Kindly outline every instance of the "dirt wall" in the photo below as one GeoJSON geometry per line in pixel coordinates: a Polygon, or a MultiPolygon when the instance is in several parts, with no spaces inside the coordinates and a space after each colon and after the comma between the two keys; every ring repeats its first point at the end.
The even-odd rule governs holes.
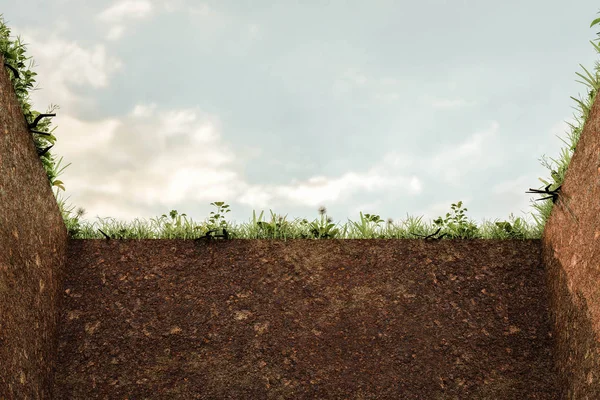
{"type": "Polygon", "coordinates": [[[39,158],[30,132],[10,79],[8,70],[4,66],[4,58],[0,55],[0,380],[0,399],[48,399],[52,387],[56,347],[56,331],[59,303],[62,298],[61,287],[61,273],[66,254],[67,232],[44,168],[39,158]]]}
{"type": "Polygon", "coordinates": [[[445,240],[430,243],[422,240],[218,240],[211,242],[188,240],[95,240],[70,240],[60,328],[59,361],[55,398],[94,399],[132,398],[139,399],[515,399],[557,399],[545,271],[541,262],[541,240],[445,240]]]}
{"type": "Polygon", "coordinates": [[[556,203],[546,225],[543,237],[543,262],[547,266],[553,324],[553,328],[557,333],[556,354],[559,371],[558,377],[565,392],[563,398],[584,399],[600,399],[600,188],[600,106],[596,98],[570,163],[556,203]]]}

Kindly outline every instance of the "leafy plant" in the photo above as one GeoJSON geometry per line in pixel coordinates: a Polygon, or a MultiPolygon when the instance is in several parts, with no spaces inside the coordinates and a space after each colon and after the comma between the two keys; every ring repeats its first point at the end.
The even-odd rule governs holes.
{"type": "Polygon", "coordinates": [[[211,211],[210,214],[213,214],[209,219],[211,223],[210,228],[213,229],[222,228],[226,228],[227,224],[224,217],[224,213],[230,212],[229,206],[223,202],[215,202],[210,204],[217,207],[217,213],[211,211]]]}
{"type": "MultiPolygon", "coordinates": [[[[514,222],[513,227],[508,221],[498,222],[494,223],[498,228],[506,233],[510,238],[521,239],[525,237],[524,230],[525,224],[521,218],[517,218],[514,222]]],[[[512,213],[511,216],[512,218],[512,213]]]]}
{"type": "MultiPolygon", "coordinates": [[[[175,231],[182,231],[181,217],[185,217],[188,216],[184,213],[180,215],[179,216],[177,210],[171,210],[169,214],[172,220],[172,222],[168,222],[164,224],[164,229],[167,234],[169,234],[175,231]]],[[[164,213],[161,217],[161,218],[165,218],[167,217],[164,213]]]]}
{"type": "Polygon", "coordinates": [[[462,200],[457,203],[453,203],[451,206],[454,214],[452,217],[448,212],[444,220],[440,217],[433,221],[437,226],[442,227],[446,226],[450,229],[449,236],[461,238],[472,238],[477,234],[478,230],[476,225],[467,221],[466,217],[464,215],[464,211],[468,210],[467,208],[461,209],[462,205],[462,200]]]}

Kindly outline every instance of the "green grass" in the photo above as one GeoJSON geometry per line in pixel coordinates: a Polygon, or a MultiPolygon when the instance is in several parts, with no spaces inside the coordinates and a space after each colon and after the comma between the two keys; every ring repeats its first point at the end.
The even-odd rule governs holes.
{"type": "MultiPolygon", "coordinates": [[[[96,223],[80,223],[79,219],[85,212],[81,207],[73,217],[56,192],[57,202],[70,237],[76,239],[106,238],[99,230],[115,238],[179,238],[188,239],[202,237],[208,230],[226,228],[233,238],[243,239],[270,238],[280,239],[295,238],[407,238],[418,239],[420,235],[424,236],[433,234],[439,229],[437,236],[445,234],[442,240],[451,238],[518,239],[541,239],[546,222],[555,204],[549,199],[532,205],[539,211],[539,219],[533,215],[537,225],[531,227],[520,218],[494,223],[484,221],[480,228],[464,217],[464,210],[460,209],[462,202],[452,205],[454,215],[446,214],[446,218],[438,218],[431,224],[422,224],[420,219],[409,218],[407,222],[396,226],[390,218],[382,227],[380,216],[360,213],[361,223],[350,221],[342,227],[333,224],[331,218],[325,217],[325,208],[320,209],[321,218],[310,223],[306,219],[289,222],[272,214],[271,222],[261,221],[262,211],[257,221],[254,211],[251,223],[234,226],[224,221],[224,213],[229,212],[228,206],[221,202],[210,203],[218,207],[218,211],[206,222],[199,224],[188,221],[185,214],[177,215],[176,209],[170,212],[171,221],[164,215],[148,224],[136,220],[130,224],[116,223],[108,224],[103,221],[99,227],[95,228],[96,223]]],[[[9,39],[10,32],[0,15],[0,53],[3,57],[16,94],[27,122],[32,123],[41,113],[31,109],[28,91],[33,85],[36,73],[26,67],[25,46],[19,38],[14,42],[9,39]]],[[[590,89],[584,100],[573,98],[581,115],[575,116],[578,126],[569,124],[571,131],[569,138],[568,149],[563,148],[559,161],[553,159],[557,166],[556,170],[544,160],[543,165],[551,171],[552,182],[539,178],[543,185],[539,190],[549,185],[551,191],[562,185],[567,169],[600,86],[600,63],[596,62],[595,74],[591,74],[582,66],[586,74],[575,73],[584,80],[580,81],[590,89]]],[[[61,159],[56,162],[47,145],[54,145],[57,139],[52,133],[56,128],[49,130],[51,122],[48,116],[39,120],[32,137],[51,186],[64,191],[64,183],[56,179],[68,165],[59,170],[61,159]]],[[[561,201],[560,193],[556,205],[569,209],[561,201]]],[[[600,17],[592,20],[591,27],[600,23],[600,17]]],[[[51,114],[57,106],[53,106],[43,114],[51,114]]],[[[600,46],[590,41],[599,55],[600,46]]]]}
{"type": "Polygon", "coordinates": [[[383,227],[379,225],[383,222],[378,215],[360,214],[361,223],[350,221],[342,227],[333,224],[331,218],[325,216],[326,210],[323,206],[319,211],[321,219],[310,222],[305,219],[288,222],[285,217],[272,215],[271,222],[262,221],[262,211],[258,219],[253,211],[253,220],[249,223],[238,226],[227,223],[224,218],[224,213],[229,212],[229,206],[221,202],[210,203],[218,208],[206,222],[198,224],[186,218],[186,214],[178,215],[176,210],[170,211],[171,221],[164,214],[158,219],[152,219],[150,224],[136,220],[131,224],[115,222],[108,224],[104,220],[98,229],[94,228],[96,223],[79,224],[78,219],[85,212],[81,208],[67,227],[71,238],[82,239],[105,238],[103,232],[112,238],[133,239],[192,239],[204,236],[207,231],[215,228],[220,235],[225,227],[231,238],[242,239],[294,239],[301,238],[308,239],[373,239],[377,238],[388,239],[420,239],[415,234],[424,236],[434,234],[437,230],[436,238],[444,234],[440,239],[453,238],[470,239],[474,238],[493,239],[540,239],[541,231],[537,228],[531,227],[520,218],[511,217],[511,221],[493,222],[484,222],[481,227],[466,219],[464,213],[467,209],[461,209],[462,203],[452,204],[453,214],[447,213],[445,218],[439,217],[429,226],[421,223],[421,219],[408,218],[408,221],[396,226],[390,218],[383,227]]]}

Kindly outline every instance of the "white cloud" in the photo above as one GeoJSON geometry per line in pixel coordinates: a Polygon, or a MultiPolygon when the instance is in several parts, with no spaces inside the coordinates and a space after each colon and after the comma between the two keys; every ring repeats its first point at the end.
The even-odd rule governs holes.
{"type": "MultiPolygon", "coordinates": [[[[202,202],[231,198],[257,209],[263,209],[277,202],[292,203],[313,207],[338,202],[364,192],[378,193],[400,188],[411,194],[418,194],[424,189],[421,177],[407,171],[410,166],[430,171],[446,171],[446,179],[451,181],[463,174],[485,154],[484,139],[494,134],[498,127],[496,122],[488,132],[477,133],[464,142],[422,161],[423,165],[415,166],[417,161],[408,156],[389,153],[382,155],[384,160],[365,171],[351,171],[336,177],[316,176],[282,185],[248,184],[243,177],[244,163],[261,153],[258,148],[243,156],[233,152],[222,139],[219,118],[201,113],[198,109],[159,110],[156,104],[137,104],[127,116],[94,122],[86,122],[74,117],[77,111],[68,107],[55,118],[54,125],[58,125],[56,152],[77,167],[66,169],[64,179],[78,195],[77,203],[86,205],[86,219],[91,220],[100,213],[127,220],[133,215],[140,216],[140,204],[153,205],[158,203],[170,206],[184,199],[195,199],[202,202]]],[[[45,68],[40,70],[41,79],[52,90],[44,92],[60,104],[74,105],[82,100],[69,91],[67,83],[102,87],[108,84],[110,73],[120,67],[120,62],[107,56],[104,47],[99,45],[92,51],[83,49],[76,44],[52,37],[46,43],[30,40],[31,34],[25,36],[45,68]]],[[[365,75],[349,74],[357,84],[366,84],[370,81],[365,75]]],[[[387,85],[393,85],[394,80],[388,80],[387,85]]]]}
{"type": "Polygon", "coordinates": [[[121,38],[124,32],[124,27],[120,25],[116,25],[116,26],[111,27],[106,37],[107,40],[116,40],[120,38],[121,38]]]}
{"type": "Polygon", "coordinates": [[[47,68],[51,66],[53,77],[67,83],[82,85],[89,85],[95,88],[107,87],[108,82],[108,75],[113,72],[119,69],[123,64],[114,58],[107,57],[104,45],[96,45],[93,50],[87,50],[82,48],[75,42],[69,42],[57,39],[49,39],[44,46],[44,51],[39,48],[32,49],[32,53],[36,54],[36,59],[43,61],[47,68]]]}
{"type": "MultiPolygon", "coordinates": [[[[448,182],[468,173],[469,169],[486,164],[482,160],[487,152],[485,141],[496,133],[500,125],[495,121],[488,130],[474,133],[463,142],[428,157],[419,157],[391,152],[382,155],[382,160],[365,171],[351,171],[332,177],[321,175],[292,180],[289,184],[249,184],[243,177],[244,167],[250,159],[261,155],[254,148],[248,156],[233,152],[222,136],[219,118],[200,112],[197,108],[177,110],[159,110],[155,104],[138,104],[124,118],[88,123],[64,116],[61,122],[59,153],[79,168],[65,171],[64,180],[76,188],[79,204],[86,204],[86,221],[95,222],[94,215],[102,214],[131,222],[131,215],[140,217],[140,204],[173,207],[178,201],[189,200],[205,203],[219,199],[233,199],[256,210],[264,210],[279,203],[315,207],[344,201],[360,193],[386,193],[400,191],[408,195],[417,195],[423,191],[423,176],[416,175],[412,170],[438,178],[441,171],[448,182]],[[81,166],[92,152],[98,165],[81,166]]],[[[448,204],[439,204],[440,211],[447,210],[448,204]]],[[[427,211],[437,210],[434,206],[427,211]]]]}
{"type": "Polygon", "coordinates": [[[113,5],[100,13],[97,18],[101,21],[106,22],[121,22],[127,19],[136,18],[145,18],[151,13],[153,6],[148,0],[125,0],[117,2],[113,5]]]}
{"type": "MultiPolygon", "coordinates": [[[[243,178],[242,173],[247,157],[232,152],[221,137],[219,118],[201,113],[196,109],[160,111],[152,105],[136,105],[128,115],[119,119],[114,118],[92,123],[84,122],[64,115],[61,121],[60,138],[57,151],[79,168],[65,171],[65,180],[77,188],[78,197],[87,205],[93,219],[95,209],[106,212],[103,197],[121,190],[120,197],[111,198],[113,217],[126,219],[130,214],[127,209],[127,204],[162,204],[170,206],[184,199],[196,199],[200,202],[220,198],[236,198],[239,202],[257,208],[264,208],[276,201],[316,206],[361,192],[376,192],[402,186],[412,193],[418,193],[422,188],[418,177],[388,172],[387,166],[380,166],[364,172],[349,172],[337,177],[316,176],[282,185],[248,184],[243,178]],[[82,169],[83,162],[91,152],[102,168],[92,164],[82,169]]],[[[255,151],[249,158],[258,156],[255,151]]]]}
{"type": "Polygon", "coordinates": [[[142,19],[148,17],[151,13],[153,9],[152,3],[146,0],[125,0],[116,3],[98,14],[97,19],[105,24],[115,24],[110,27],[105,39],[113,41],[122,37],[126,27],[123,24],[129,19],[142,19]]]}
{"type": "Polygon", "coordinates": [[[422,185],[418,177],[414,176],[407,176],[397,171],[391,171],[385,165],[379,164],[364,172],[348,172],[338,177],[315,176],[302,181],[295,179],[288,185],[262,185],[255,187],[250,187],[238,198],[238,202],[254,207],[262,208],[279,201],[306,206],[315,207],[328,203],[333,203],[349,198],[354,194],[368,192],[384,192],[388,189],[394,189],[403,188],[412,194],[421,193],[422,185]]]}
{"type": "Polygon", "coordinates": [[[31,91],[31,98],[36,110],[45,111],[50,104],[57,104],[63,109],[68,109],[73,114],[83,106],[92,106],[92,100],[78,95],[72,92],[68,85],[90,86],[94,88],[102,88],[107,86],[111,75],[122,68],[122,62],[116,58],[107,55],[105,45],[97,45],[90,49],[82,48],[76,41],[66,40],[59,37],[53,32],[43,32],[39,30],[19,29],[20,34],[27,45],[27,52],[32,55],[35,62],[31,69],[38,74],[35,78],[41,90],[31,91]]]}
{"type": "Polygon", "coordinates": [[[476,165],[482,166],[488,156],[484,145],[487,139],[495,136],[499,129],[499,123],[493,120],[490,128],[481,132],[477,132],[471,136],[464,142],[458,145],[453,145],[434,157],[428,164],[430,169],[434,171],[445,171],[446,178],[449,182],[457,178],[459,174],[459,170],[457,166],[464,168],[472,167],[476,165]]]}
{"type": "Polygon", "coordinates": [[[60,152],[55,152],[66,158],[78,154],[93,153],[108,146],[116,131],[123,123],[115,118],[106,119],[102,121],[94,122],[83,121],[72,116],[67,112],[64,113],[58,112],[56,117],[53,118],[53,126],[58,126],[55,135],[57,138],[56,147],[60,147],[60,152]]]}
{"type": "Polygon", "coordinates": [[[60,18],[60,19],[53,21],[53,27],[54,25],[53,31],[58,34],[62,34],[68,32],[71,27],[71,24],[63,17],[60,18]]]}
{"type": "MultiPolygon", "coordinates": [[[[145,19],[151,16],[155,10],[153,4],[147,0],[124,0],[116,3],[98,14],[97,19],[104,24],[109,25],[109,30],[105,38],[108,40],[113,41],[121,38],[126,30],[128,20],[137,19],[145,19]]],[[[188,7],[183,1],[177,0],[165,0],[157,3],[164,11],[171,13],[174,12],[182,12],[195,18],[202,17],[210,17],[211,24],[220,23],[225,16],[217,12],[206,4],[194,4],[188,7]]],[[[258,26],[250,26],[250,34],[253,36],[258,35],[258,26]]],[[[203,23],[203,29],[208,28],[203,23]]]]}
{"type": "Polygon", "coordinates": [[[157,106],[155,103],[151,103],[153,104],[146,105],[140,104],[136,105],[130,115],[134,117],[149,117],[155,110],[157,106]]]}
{"type": "Polygon", "coordinates": [[[113,191],[119,189],[121,193],[118,199],[112,199],[111,203],[117,208],[114,217],[125,217],[128,204],[137,203],[151,204],[158,202],[170,205],[183,199],[197,196],[210,191],[212,196],[221,191],[234,192],[244,186],[234,168],[242,161],[224,144],[218,132],[219,122],[215,117],[201,114],[195,109],[188,109],[172,111],[156,111],[156,105],[136,105],[128,115],[117,119],[113,118],[96,122],[86,122],[64,115],[60,121],[60,139],[57,143],[57,151],[74,165],[78,165],[77,169],[65,170],[65,180],[76,187],[80,198],[85,198],[93,219],[94,209],[106,210],[103,199],[113,191]],[[97,164],[90,164],[85,162],[92,153],[97,164]]]}

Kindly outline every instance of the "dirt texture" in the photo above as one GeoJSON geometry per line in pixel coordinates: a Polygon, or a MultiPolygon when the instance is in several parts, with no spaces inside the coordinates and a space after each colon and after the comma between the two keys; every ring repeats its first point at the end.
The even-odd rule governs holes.
{"type": "Polygon", "coordinates": [[[42,163],[37,154],[34,142],[16,95],[3,59],[0,54],[0,399],[47,399],[51,395],[56,347],[56,327],[60,300],[62,296],[60,272],[65,259],[67,243],[67,232],[42,163]]]}
{"type": "Polygon", "coordinates": [[[555,350],[559,373],[558,378],[562,389],[561,398],[576,399],[600,399],[600,192],[600,108],[596,98],[571,160],[556,203],[546,225],[543,237],[543,263],[547,265],[553,328],[557,333],[555,350]]]}
{"type": "Polygon", "coordinates": [[[54,398],[75,399],[460,399],[557,399],[545,273],[541,260],[541,240],[453,240],[430,242],[419,240],[217,240],[209,243],[190,240],[94,240],[70,240],[60,326],[58,372],[54,398]]]}

